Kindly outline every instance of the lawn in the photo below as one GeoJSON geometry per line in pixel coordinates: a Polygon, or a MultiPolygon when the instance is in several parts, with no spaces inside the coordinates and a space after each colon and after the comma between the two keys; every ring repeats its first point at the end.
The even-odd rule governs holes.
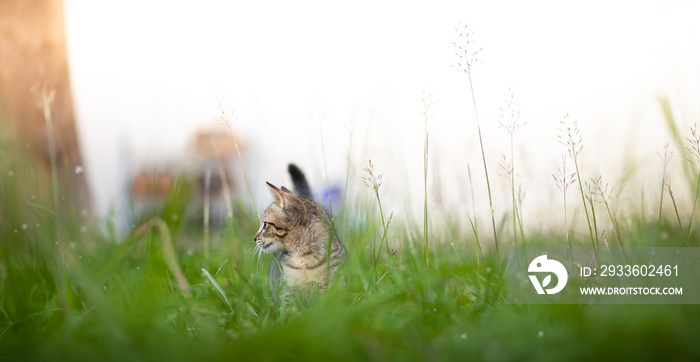
{"type": "MultiPolygon", "coordinates": [[[[700,356],[700,307],[692,305],[508,305],[507,248],[513,246],[503,225],[500,254],[496,254],[489,229],[478,233],[466,226],[470,219],[453,217],[423,239],[423,224],[395,220],[381,213],[377,203],[382,190],[369,180],[366,202],[348,203],[347,212],[335,212],[336,229],[349,252],[349,259],[330,289],[315,302],[292,313],[282,313],[274,306],[267,283],[267,267],[271,256],[254,254],[252,237],[259,225],[253,208],[237,203],[233,217],[208,233],[208,254],[202,243],[205,233],[201,217],[182,218],[193,196],[192,182],[186,177],[177,178],[163,206],[136,223],[130,235],[119,238],[108,218],[88,221],[69,204],[52,206],[49,188],[35,169],[5,148],[0,178],[0,361],[31,360],[169,361],[218,360],[417,360],[619,360],[694,360],[700,356]]],[[[619,215],[622,243],[627,247],[638,246],[699,245],[697,234],[677,226],[673,212],[657,221],[642,220],[631,215],[619,215]]],[[[523,233],[520,246],[565,245],[561,235],[523,233]]],[[[587,233],[580,234],[575,244],[589,246],[587,233]]]]}

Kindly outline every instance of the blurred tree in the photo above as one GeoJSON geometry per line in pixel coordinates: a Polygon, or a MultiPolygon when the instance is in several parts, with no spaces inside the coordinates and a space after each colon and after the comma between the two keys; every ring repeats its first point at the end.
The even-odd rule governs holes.
{"type": "Polygon", "coordinates": [[[83,172],[80,150],[75,124],[67,57],[63,0],[0,0],[0,144],[13,145],[13,152],[31,162],[38,183],[40,200],[47,206],[52,205],[57,211],[70,209],[75,213],[84,213],[90,209],[90,196],[83,172]]]}

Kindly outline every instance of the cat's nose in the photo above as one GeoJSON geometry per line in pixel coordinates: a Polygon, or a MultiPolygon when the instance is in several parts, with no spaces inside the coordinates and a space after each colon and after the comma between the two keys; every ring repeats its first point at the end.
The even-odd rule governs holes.
{"type": "Polygon", "coordinates": [[[260,235],[260,232],[256,232],[255,236],[254,237],[254,241],[257,241],[260,235]]]}

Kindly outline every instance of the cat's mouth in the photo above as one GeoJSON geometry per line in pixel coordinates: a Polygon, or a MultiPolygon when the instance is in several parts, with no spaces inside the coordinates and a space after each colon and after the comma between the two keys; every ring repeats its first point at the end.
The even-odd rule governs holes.
{"type": "Polygon", "coordinates": [[[265,244],[264,240],[260,239],[258,240],[256,240],[257,245],[263,250],[273,245],[273,242],[267,242],[269,243],[265,244]]]}
{"type": "Polygon", "coordinates": [[[274,240],[259,240],[258,244],[257,244],[261,251],[267,253],[275,253],[282,250],[283,248],[282,244],[278,241],[274,240]]]}

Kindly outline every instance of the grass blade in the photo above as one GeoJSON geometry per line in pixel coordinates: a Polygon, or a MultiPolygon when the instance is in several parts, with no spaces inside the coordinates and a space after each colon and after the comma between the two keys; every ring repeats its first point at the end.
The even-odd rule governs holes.
{"type": "Polygon", "coordinates": [[[231,311],[233,311],[232,305],[231,305],[222,288],[219,284],[213,277],[206,269],[207,268],[200,268],[203,273],[212,284],[212,285],[217,292],[220,297],[224,301],[231,311]]]}

